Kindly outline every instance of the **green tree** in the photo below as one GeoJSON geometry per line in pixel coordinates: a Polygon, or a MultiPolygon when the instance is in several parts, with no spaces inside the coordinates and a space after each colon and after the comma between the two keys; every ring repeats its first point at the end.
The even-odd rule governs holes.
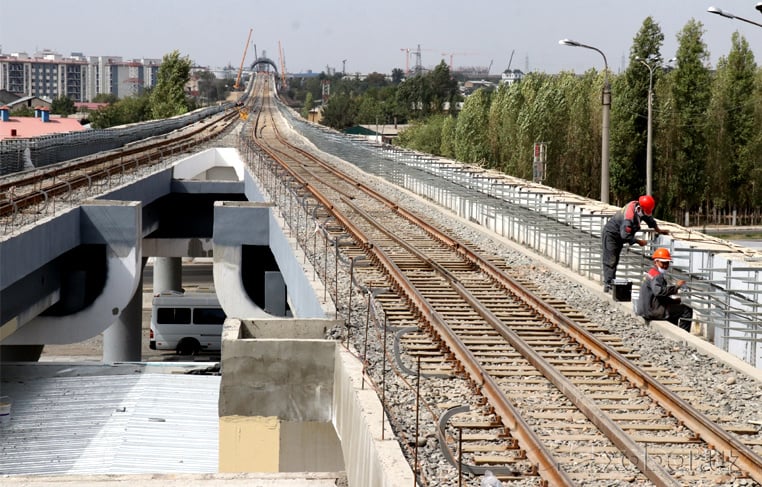
{"type": "Polygon", "coordinates": [[[662,189],[659,207],[672,209],[674,221],[680,221],[679,210],[688,211],[698,208],[702,200],[706,183],[704,170],[707,160],[706,120],[711,91],[711,75],[708,67],[709,53],[702,39],[704,24],[692,18],[678,34],[678,47],[671,96],[674,112],[674,124],[679,130],[671,132],[675,140],[666,141],[666,158],[672,163],[660,165],[658,171],[662,189]]]}
{"type": "Polygon", "coordinates": [[[492,159],[488,136],[488,126],[490,102],[490,94],[485,90],[479,89],[467,98],[457,119],[455,132],[454,151],[457,159],[464,162],[486,164],[492,159]]]}
{"type": "Polygon", "coordinates": [[[363,85],[365,89],[376,88],[381,88],[387,85],[388,83],[385,75],[381,73],[376,72],[372,72],[367,75],[364,80],[363,85]]]}
{"type": "Polygon", "coordinates": [[[124,98],[118,102],[104,107],[90,113],[89,117],[92,127],[100,129],[121,125],[140,122],[151,119],[151,110],[148,96],[143,95],[141,96],[124,98]]]}
{"type": "Polygon", "coordinates": [[[630,51],[629,64],[622,76],[617,76],[612,89],[616,103],[612,103],[610,176],[611,180],[610,188],[616,202],[621,203],[631,200],[633,196],[645,193],[646,181],[647,107],[650,71],[639,59],[644,60],[653,70],[653,81],[657,83],[661,74],[663,61],[660,52],[664,36],[658,24],[649,16],[644,21],[632,44],[630,51]]]}
{"type": "Polygon", "coordinates": [[[355,124],[355,119],[357,111],[357,107],[355,102],[348,94],[337,94],[330,97],[328,103],[323,107],[322,118],[322,123],[337,130],[342,130],[355,124]]]}
{"type": "Polygon", "coordinates": [[[305,99],[304,105],[301,112],[302,117],[306,119],[309,117],[309,113],[312,109],[314,105],[313,96],[311,92],[307,92],[305,99]]]}
{"type": "Polygon", "coordinates": [[[107,103],[111,104],[116,103],[119,99],[115,94],[109,93],[100,93],[93,97],[92,102],[97,103],[107,103]]]}
{"type": "Polygon", "coordinates": [[[392,71],[391,75],[392,79],[392,83],[396,85],[401,83],[404,79],[405,78],[405,74],[403,70],[399,68],[394,68],[392,71]]]}
{"type": "Polygon", "coordinates": [[[440,145],[439,154],[444,157],[454,159],[455,157],[455,143],[457,120],[454,116],[450,115],[445,118],[442,124],[440,140],[441,140],[440,145]]]}
{"type": "Polygon", "coordinates": [[[370,95],[367,93],[359,98],[357,113],[355,123],[366,124],[372,124],[383,123],[385,122],[383,108],[381,103],[370,95]]]}
{"type": "Polygon", "coordinates": [[[460,97],[458,90],[458,83],[450,74],[449,68],[443,60],[429,73],[416,75],[400,84],[397,93],[399,103],[403,106],[409,107],[411,115],[418,118],[424,118],[432,114],[439,114],[446,110],[453,110],[460,97]]]}
{"type": "MultiPolygon", "coordinates": [[[[547,146],[547,166],[544,184],[596,199],[600,196],[601,88],[603,80],[602,74],[592,69],[580,76],[567,71],[549,79],[544,98],[546,104],[552,105],[553,109],[548,112],[545,123],[539,127],[537,142],[545,142],[547,146]]],[[[522,152],[528,161],[533,161],[532,146],[527,146],[522,152]]]]}
{"type": "Polygon", "coordinates": [[[456,105],[461,99],[458,88],[458,81],[451,75],[449,67],[444,61],[441,61],[431,72],[426,75],[427,81],[430,87],[429,92],[431,97],[428,101],[432,113],[439,113],[443,112],[456,113],[456,105]]]}
{"type": "Polygon", "coordinates": [[[442,127],[447,116],[440,114],[431,116],[426,120],[419,120],[415,121],[399,135],[397,143],[399,145],[430,154],[438,154],[442,143],[442,127]]]}
{"type": "Polygon", "coordinates": [[[66,96],[59,96],[52,101],[51,106],[51,113],[60,114],[58,115],[67,116],[73,114],[76,112],[74,101],[70,98],[66,96]]]}
{"type": "Polygon", "coordinates": [[[747,41],[737,31],[732,34],[730,54],[726,57],[721,57],[718,64],[708,119],[709,154],[706,168],[713,177],[707,178],[708,200],[713,206],[721,208],[728,204],[728,210],[736,209],[749,210],[754,204],[755,168],[757,159],[756,148],[759,133],[755,105],[757,98],[755,81],[757,66],[747,41]]]}
{"type": "Polygon", "coordinates": [[[24,106],[16,108],[13,111],[13,116],[24,117],[31,117],[35,115],[35,110],[32,108],[25,105],[24,106]]]}
{"type": "Polygon", "coordinates": [[[179,52],[176,50],[163,57],[162,63],[158,70],[157,81],[150,94],[150,102],[152,118],[156,119],[167,118],[186,113],[188,109],[188,103],[185,92],[185,86],[190,78],[190,70],[192,63],[188,57],[181,57],[179,52]]]}

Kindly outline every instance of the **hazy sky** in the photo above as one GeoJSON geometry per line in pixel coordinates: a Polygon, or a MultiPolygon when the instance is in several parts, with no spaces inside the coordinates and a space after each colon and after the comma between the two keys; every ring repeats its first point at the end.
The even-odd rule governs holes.
{"type": "MultiPolygon", "coordinates": [[[[754,9],[757,0],[490,0],[479,2],[444,0],[386,0],[382,1],[344,0],[239,1],[229,0],[76,0],[68,3],[57,0],[0,0],[0,44],[3,53],[26,52],[48,49],[68,55],[72,52],[133,58],[158,58],[176,49],[203,67],[239,66],[250,27],[254,30],[245,61],[248,66],[254,59],[254,49],[279,63],[278,45],[281,41],[287,72],[322,71],[328,66],[341,72],[344,59],[347,73],[378,71],[389,74],[393,68],[405,68],[405,48],[415,49],[420,45],[423,66],[430,67],[453,56],[455,66],[490,66],[492,74],[504,71],[514,51],[511,68],[552,73],[567,69],[580,73],[592,67],[602,69],[603,58],[592,50],[558,45],[559,39],[568,38],[602,49],[612,71],[622,70],[633,40],[645,17],[652,16],[666,36],[661,53],[666,60],[674,56],[677,46],[676,35],[692,17],[704,24],[704,40],[711,54],[712,65],[729,52],[731,33],[738,30],[745,36],[755,53],[757,62],[762,64],[762,27],[707,13],[707,8],[713,5],[755,22],[762,23],[762,14],[754,9]]],[[[411,52],[410,62],[413,66],[416,57],[411,52]]]]}

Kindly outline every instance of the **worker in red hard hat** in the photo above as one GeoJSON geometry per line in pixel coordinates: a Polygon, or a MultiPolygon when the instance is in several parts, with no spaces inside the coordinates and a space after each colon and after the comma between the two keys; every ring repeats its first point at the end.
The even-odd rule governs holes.
{"type": "Polygon", "coordinates": [[[666,275],[672,261],[670,251],[665,248],[657,248],[652,255],[654,266],[645,275],[642,282],[638,299],[635,305],[636,314],[647,319],[667,320],[684,330],[690,332],[693,313],[692,308],[682,303],[677,294],[679,289],[685,285],[685,280],[677,280],[674,284],[670,284],[666,275]]]}
{"type": "Polygon", "coordinates": [[[624,244],[632,245],[636,243],[641,246],[646,245],[646,240],[636,238],[636,234],[640,229],[641,220],[645,222],[648,226],[660,234],[669,234],[668,230],[661,230],[652,215],[655,205],[655,199],[649,195],[640,196],[638,200],[629,202],[612,216],[605,225],[602,234],[602,261],[604,292],[611,291],[613,281],[616,276],[616,272],[624,244]]]}

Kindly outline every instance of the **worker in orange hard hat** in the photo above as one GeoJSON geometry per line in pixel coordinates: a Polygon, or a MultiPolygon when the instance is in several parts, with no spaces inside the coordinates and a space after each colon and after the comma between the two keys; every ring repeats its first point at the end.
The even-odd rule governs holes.
{"type": "Polygon", "coordinates": [[[645,275],[641,284],[640,293],[634,308],[637,314],[647,319],[665,319],[678,326],[684,330],[690,332],[693,313],[693,309],[682,303],[677,294],[679,289],[685,285],[685,280],[677,280],[674,284],[670,284],[666,275],[672,261],[671,254],[667,248],[657,248],[652,255],[654,266],[645,275]]]}
{"type": "Polygon", "coordinates": [[[625,243],[631,245],[636,243],[641,246],[646,245],[646,240],[636,238],[636,234],[640,229],[641,220],[645,222],[648,226],[660,234],[669,234],[668,230],[661,230],[652,215],[655,205],[655,199],[649,195],[643,195],[637,200],[628,203],[611,217],[604,227],[602,234],[602,260],[604,292],[609,292],[612,287],[612,283],[615,278],[622,249],[625,243]]]}

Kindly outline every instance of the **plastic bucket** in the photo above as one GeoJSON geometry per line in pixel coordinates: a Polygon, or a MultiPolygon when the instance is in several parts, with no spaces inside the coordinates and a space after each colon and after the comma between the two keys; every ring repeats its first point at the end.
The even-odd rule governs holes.
{"type": "Polygon", "coordinates": [[[6,426],[10,423],[11,415],[11,400],[9,396],[0,396],[0,427],[6,426]]]}
{"type": "Polygon", "coordinates": [[[613,291],[613,297],[615,301],[623,302],[627,302],[631,301],[632,282],[624,279],[614,279],[612,283],[613,291]]]}

